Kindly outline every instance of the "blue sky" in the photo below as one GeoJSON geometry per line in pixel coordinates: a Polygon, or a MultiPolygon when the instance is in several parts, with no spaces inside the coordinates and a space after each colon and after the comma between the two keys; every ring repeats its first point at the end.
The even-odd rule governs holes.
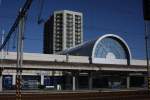
{"type": "MultiPolygon", "coordinates": [[[[145,57],[144,35],[144,24],[142,8],[142,0],[44,0],[44,7],[42,13],[42,18],[46,21],[53,12],[57,10],[70,10],[82,12],[84,17],[84,27],[83,32],[84,30],[84,41],[87,41],[95,38],[100,36],[104,34],[111,33],[116,34],[124,38],[124,39],[128,44],[131,50],[133,58],[140,59],[146,58],[145,57]]],[[[39,1],[38,0],[34,0],[34,1],[30,10],[28,16],[26,23],[24,50],[26,52],[31,52],[42,53],[43,45],[43,24],[38,25],[37,22],[37,17],[39,9],[38,3],[39,1]]],[[[0,35],[4,29],[6,33],[8,32],[15,19],[20,7],[24,4],[25,0],[1,0],[0,7],[0,35]]],[[[12,49],[12,45],[10,44],[10,49],[12,49]]],[[[13,43],[12,39],[10,43],[13,43]]]]}

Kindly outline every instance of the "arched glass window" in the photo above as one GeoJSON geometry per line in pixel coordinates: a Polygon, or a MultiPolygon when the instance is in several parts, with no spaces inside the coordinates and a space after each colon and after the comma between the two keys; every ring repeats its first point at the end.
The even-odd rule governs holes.
{"type": "Polygon", "coordinates": [[[126,53],[124,48],[122,44],[121,45],[120,41],[112,37],[107,37],[103,39],[98,43],[96,48],[95,51],[94,57],[99,58],[103,58],[118,59],[127,59],[126,53]]]}

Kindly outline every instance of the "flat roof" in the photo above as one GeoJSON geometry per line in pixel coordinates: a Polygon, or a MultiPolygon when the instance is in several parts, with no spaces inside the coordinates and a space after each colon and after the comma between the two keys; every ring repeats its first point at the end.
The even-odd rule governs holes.
{"type": "MultiPolygon", "coordinates": [[[[77,63],[82,64],[80,63],[87,64],[91,63],[89,60],[89,57],[87,56],[79,56],[65,55],[49,54],[32,53],[23,53],[23,60],[26,61],[46,62],[62,62],[73,63],[77,63]]],[[[131,61],[130,65],[137,66],[145,66],[147,65],[147,61],[145,60],[131,59],[131,61]]],[[[125,60],[121,60],[120,62],[120,59],[115,59],[115,62],[119,61],[118,62],[120,63],[109,63],[112,61],[108,62],[105,62],[105,59],[100,59],[104,62],[98,63],[92,63],[94,64],[102,64],[106,65],[104,64],[113,65],[111,64],[116,65],[128,65],[125,63],[123,63],[127,61],[125,60]]],[[[17,56],[17,53],[15,52],[7,52],[9,53],[4,53],[4,57],[5,55],[4,59],[9,60],[16,60],[17,56]]],[[[0,60],[2,57],[1,55],[1,57],[0,60]]]]}

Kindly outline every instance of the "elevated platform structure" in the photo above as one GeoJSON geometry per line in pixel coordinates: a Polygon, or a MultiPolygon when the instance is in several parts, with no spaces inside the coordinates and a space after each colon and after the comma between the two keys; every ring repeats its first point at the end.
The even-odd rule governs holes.
{"type": "MultiPolygon", "coordinates": [[[[120,37],[116,35],[112,34],[107,34],[95,40],[87,42],[78,46],[66,50],[53,55],[49,54],[28,53],[24,53],[23,57],[22,76],[22,83],[23,89],[46,89],[69,90],[75,90],[90,89],[88,90],[103,88],[132,88],[132,87],[136,88],[145,88],[147,85],[147,73],[146,60],[141,60],[133,59],[129,47],[125,41],[120,37]]],[[[16,81],[16,58],[17,56],[15,52],[8,52],[5,56],[1,63],[1,75],[0,82],[3,89],[14,89],[16,81]]]]}
{"type": "MultiPolygon", "coordinates": [[[[26,69],[33,69],[40,70],[44,69],[53,70],[91,70],[95,71],[102,70],[122,71],[147,71],[146,64],[146,60],[138,60],[132,59],[130,64],[129,66],[126,62],[126,60],[121,60],[121,63],[120,60],[121,59],[112,59],[108,64],[107,59],[102,58],[101,61],[104,60],[103,63],[90,63],[90,58],[87,56],[81,56],[63,55],[57,55],[47,54],[29,53],[24,53],[23,67],[21,68],[26,69]],[[115,64],[113,63],[115,62],[119,62],[120,63],[115,64]]],[[[3,68],[0,66],[2,69],[15,69],[16,67],[16,56],[17,56],[15,52],[8,52],[4,59],[3,60],[3,68]]]]}

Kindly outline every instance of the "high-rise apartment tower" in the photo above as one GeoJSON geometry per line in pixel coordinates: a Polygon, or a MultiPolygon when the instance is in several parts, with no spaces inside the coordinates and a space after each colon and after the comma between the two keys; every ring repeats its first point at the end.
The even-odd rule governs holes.
{"type": "Polygon", "coordinates": [[[78,12],[71,11],[65,10],[61,10],[63,11],[55,11],[54,13],[48,20],[45,24],[44,29],[44,48],[43,52],[49,54],[50,54],[65,50],[71,47],[73,47],[77,45],[82,43],[83,41],[83,17],[82,13],[78,12]]]}

